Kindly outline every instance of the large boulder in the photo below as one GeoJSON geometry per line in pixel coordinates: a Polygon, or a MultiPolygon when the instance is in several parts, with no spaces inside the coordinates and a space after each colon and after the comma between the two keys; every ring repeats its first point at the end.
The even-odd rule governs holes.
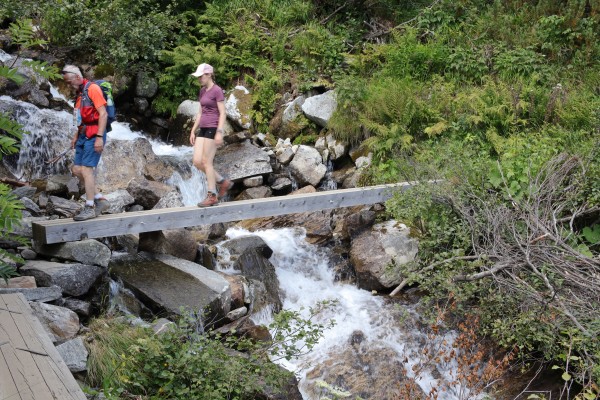
{"type": "Polygon", "coordinates": [[[269,304],[274,312],[279,312],[282,308],[282,303],[279,294],[279,282],[273,265],[268,259],[264,257],[263,253],[260,249],[252,248],[247,248],[239,257],[234,264],[234,269],[239,270],[248,280],[262,283],[266,290],[266,303],[269,304]]]}
{"type": "Polygon", "coordinates": [[[135,95],[140,98],[151,98],[155,96],[158,90],[158,84],[157,80],[146,72],[141,71],[137,75],[135,90],[135,95]]]}
{"type": "Polygon", "coordinates": [[[76,313],[66,308],[44,303],[36,302],[29,302],[34,314],[40,321],[45,330],[54,344],[58,344],[74,338],[78,333],[80,328],[79,319],[76,313]]]}
{"type": "Polygon", "coordinates": [[[92,239],[80,240],[82,241],[43,245],[33,240],[33,249],[40,254],[65,260],[74,261],[84,264],[107,267],[112,253],[108,247],[96,240],[92,239]]]}
{"type": "Polygon", "coordinates": [[[156,311],[165,312],[169,315],[180,315],[182,307],[187,310],[206,312],[206,321],[218,321],[225,317],[230,310],[231,300],[231,291],[228,283],[220,274],[209,270],[198,264],[168,255],[152,255],[148,253],[140,253],[139,257],[126,256],[115,258],[111,263],[111,272],[116,278],[121,279],[124,285],[131,290],[147,305],[156,311]]]}
{"type": "Polygon", "coordinates": [[[109,140],[106,145],[97,169],[96,183],[102,192],[108,193],[121,189],[126,188],[132,179],[143,177],[149,180],[163,182],[170,178],[174,171],[174,167],[156,155],[152,150],[152,146],[148,140],[144,138],[138,138],[134,140],[109,140]]]}
{"type": "Polygon", "coordinates": [[[195,261],[198,250],[198,245],[191,232],[185,229],[174,229],[168,230],[140,233],[139,238],[138,251],[145,251],[160,254],[168,254],[178,258],[190,261],[195,261]]]}
{"type": "Polygon", "coordinates": [[[335,91],[331,90],[323,94],[310,97],[304,101],[301,107],[306,117],[322,127],[327,127],[328,122],[337,107],[335,91]]]}
{"type": "Polygon", "coordinates": [[[78,337],[56,346],[57,351],[69,369],[72,373],[81,372],[87,370],[87,364],[88,352],[81,337],[78,337]]]}
{"type": "Polygon", "coordinates": [[[323,159],[320,153],[314,148],[304,145],[298,146],[298,148],[294,157],[289,165],[291,171],[294,176],[301,186],[308,184],[316,187],[324,177],[327,171],[327,167],[323,163],[323,159]]]}
{"type": "Polygon", "coordinates": [[[133,178],[127,186],[127,190],[135,200],[136,204],[142,205],[145,209],[153,209],[158,204],[161,199],[171,192],[177,190],[172,187],[164,183],[149,180],[142,178],[133,178]]]}
{"type": "Polygon", "coordinates": [[[214,160],[215,169],[227,176],[232,180],[237,181],[258,175],[268,174],[273,171],[270,163],[270,159],[267,153],[253,145],[248,141],[231,144],[218,151],[214,160]]]}
{"type": "Polygon", "coordinates": [[[102,276],[106,271],[102,268],[93,265],[77,264],[65,264],[54,262],[38,260],[27,261],[21,268],[19,272],[23,275],[35,277],[36,282],[38,286],[47,287],[55,285],[60,287],[64,295],[71,296],[81,296],[86,294],[89,290],[102,276]]]}
{"type": "Polygon", "coordinates": [[[410,232],[408,228],[392,220],[384,223],[376,224],[371,230],[363,232],[352,240],[350,254],[350,261],[354,266],[356,273],[358,286],[363,289],[370,290],[383,290],[392,288],[401,283],[404,278],[400,270],[399,266],[414,260],[418,250],[418,244],[416,239],[410,237],[410,232]]]}
{"type": "Polygon", "coordinates": [[[242,130],[249,130],[252,126],[252,122],[250,116],[250,112],[252,108],[252,100],[251,95],[245,87],[241,86],[237,86],[228,93],[225,102],[225,106],[227,117],[235,126],[242,130]]]}

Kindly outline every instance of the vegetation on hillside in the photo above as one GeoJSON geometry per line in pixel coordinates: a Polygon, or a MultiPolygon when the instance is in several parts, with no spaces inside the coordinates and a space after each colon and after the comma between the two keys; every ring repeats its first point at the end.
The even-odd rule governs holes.
{"type": "Polygon", "coordinates": [[[158,111],[172,114],[181,100],[195,98],[197,89],[189,74],[199,62],[209,62],[217,68],[217,81],[225,87],[242,82],[251,88],[255,128],[265,132],[285,92],[297,94],[312,90],[337,89],[338,108],[327,129],[339,139],[364,146],[374,153],[373,163],[362,175],[363,184],[407,180],[444,179],[443,183],[420,187],[393,198],[387,206],[391,216],[410,224],[420,241],[419,260],[407,267],[404,285],[417,284],[427,289],[432,303],[443,304],[450,298],[457,304],[456,313],[478,318],[481,333],[518,354],[524,362],[538,360],[562,370],[566,395],[574,395],[574,383],[582,385],[581,397],[594,398],[600,385],[600,347],[595,338],[600,335],[600,105],[600,6],[599,0],[534,1],[510,0],[409,1],[395,0],[216,0],[207,2],[146,0],[133,5],[120,1],[45,0],[36,2],[7,0],[0,7],[0,18],[33,18],[50,44],[66,46],[119,73],[146,70],[159,76],[160,91],[152,106],[158,111]]]}

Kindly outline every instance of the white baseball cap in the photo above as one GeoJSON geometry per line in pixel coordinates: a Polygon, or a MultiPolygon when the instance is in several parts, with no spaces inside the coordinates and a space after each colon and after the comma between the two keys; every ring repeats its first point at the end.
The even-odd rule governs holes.
{"type": "Polygon", "coordinates": [[[62,74],[70,73],[78,76],[81,77],[83,76],[79,68],[73,65],[65,65],[65,66],[61,71],[62,74]]]}
{"type": "Polygon", "coordinates": [[[196,71],[190,75],[193,75],[191,76],[199,77],[203,75],[203,74],[210,73],[212,74],[214,70],[212,66],[208,64],[204,63],[203,63],[198,66],[196,71]]]}

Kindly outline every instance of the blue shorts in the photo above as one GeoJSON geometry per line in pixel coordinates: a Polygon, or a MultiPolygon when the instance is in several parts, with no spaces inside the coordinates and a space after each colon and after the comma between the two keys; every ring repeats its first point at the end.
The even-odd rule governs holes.
{"type": "MultiPolygon", "coordinates": [[[[102,153],[95,152],[94,147],[96,137],[89,139],[83,134],[78,137],[75,146],[75,156],[74,165],[79,166],[96,167],[98,164],[102,153]]],[[[106,144],[106,132],[103,136],[103,143],[106,144]]]]}

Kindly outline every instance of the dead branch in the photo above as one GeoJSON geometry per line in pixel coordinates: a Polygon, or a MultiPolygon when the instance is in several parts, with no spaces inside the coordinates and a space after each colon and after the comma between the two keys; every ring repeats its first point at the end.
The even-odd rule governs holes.
{"type": "Polygon", "coordinates": [[[29,186],[29,182],[23,182],[18,180],[5,177],[0,177],[0,183],[2,183],[10,185],[14,187],[16,186],[17,187],[29,186]]]}

